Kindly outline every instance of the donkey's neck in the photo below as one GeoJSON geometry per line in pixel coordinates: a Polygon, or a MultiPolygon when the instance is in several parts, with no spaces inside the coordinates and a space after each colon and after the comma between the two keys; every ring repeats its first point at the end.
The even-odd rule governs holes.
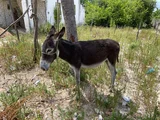
{"type": "Polygon", "coordinates": [[[72,43],[69,41],[61,39],[59,42],[58,48],[59,50],[59,57],[64,60],[70,63],[70,61],[72,54],[73,50],[74,46],[73,48],[73,43],[72,43]]]}

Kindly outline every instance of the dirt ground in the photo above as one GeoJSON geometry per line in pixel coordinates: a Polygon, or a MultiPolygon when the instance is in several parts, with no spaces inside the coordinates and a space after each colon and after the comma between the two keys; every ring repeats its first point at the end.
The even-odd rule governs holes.
{"type": "MultiPolygon", "coordinates": [[[[0,37],[1,38],[3,38],[7,36],[12,36],[12,34],[8,32],[6,32],[1,36],[0,37]]],[[[3,28],[0,28],[0,34],[5,31],[4,30],[3,28]]]]}

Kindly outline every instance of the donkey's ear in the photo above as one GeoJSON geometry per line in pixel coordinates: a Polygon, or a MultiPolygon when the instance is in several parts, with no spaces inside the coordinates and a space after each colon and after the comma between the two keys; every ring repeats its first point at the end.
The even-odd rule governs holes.
{"type": "Polygon", "coordinates": [[[54,26],[52,26],[48,35],[50,36],[55,34],[56,30],[54,26]]]}
{"type": "Polygon", "coordinates": [[[63,36],[65,32],[65,28],[64,26],[58,34],[58,39],[61,39],[63,36]]]}

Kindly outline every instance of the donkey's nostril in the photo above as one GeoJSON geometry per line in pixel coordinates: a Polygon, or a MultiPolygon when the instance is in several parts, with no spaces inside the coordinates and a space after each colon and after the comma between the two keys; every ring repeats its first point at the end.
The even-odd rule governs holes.
{"type": "Polygon", "coordinates": [[[40,68],[45,71],[48,70],[43,67],[40,68]]]}
{"type": "Polygon", "coordinates": [[[47,71],[49,68],[50,64],[47,62],[43,60],[41,60],[40,63],[40,68],[45,71],[47,71]]]}

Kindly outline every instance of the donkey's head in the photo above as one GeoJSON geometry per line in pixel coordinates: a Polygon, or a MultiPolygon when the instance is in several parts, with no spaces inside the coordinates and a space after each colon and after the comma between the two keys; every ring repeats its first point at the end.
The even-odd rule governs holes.
{"type": "Polygon", "coordinates": [[[51,63],[57,58],[59,53],[58,46],[59,40],[61,39],[65,32],[65,28],[63,27],[60,32],[56,33],[55,34],[56,30],[54,26],[52,26],[50,31],[47,37],[42,46],[42,53],[41,57],[40,64],[41,69],[46,70],[48,70],[51,63]]]}

